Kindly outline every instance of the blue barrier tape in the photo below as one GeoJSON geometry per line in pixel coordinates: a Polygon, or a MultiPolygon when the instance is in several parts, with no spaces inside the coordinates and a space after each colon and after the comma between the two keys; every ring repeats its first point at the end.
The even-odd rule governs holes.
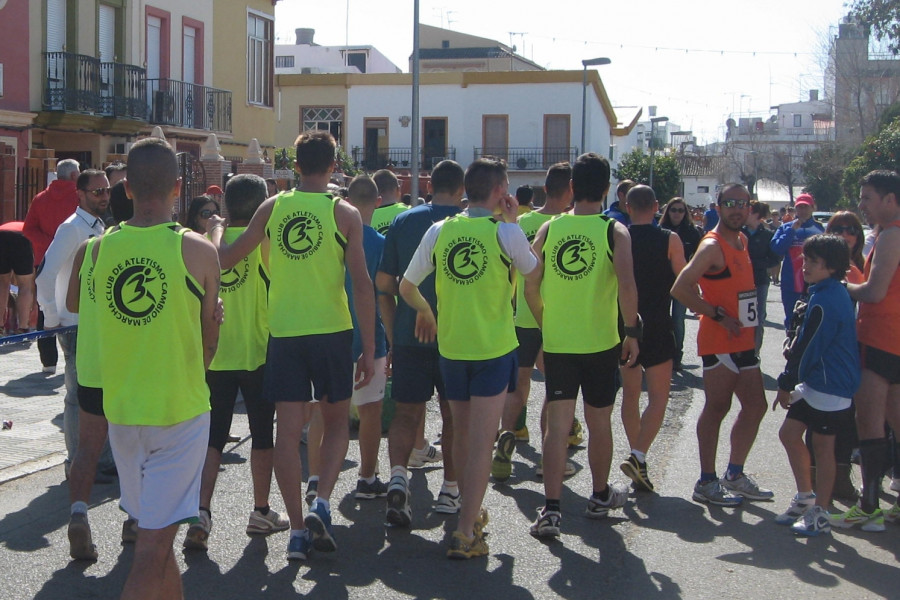
{"type": "Polygon", "coordinates": [[[33,331],[21,334],[17,334],[3,337],[0,337],[0,346],[3,346],[31,341],[46,337],[50,337],[60,333],[69,333],[77,330],[77,326],[68,326],[49,330],[33,331]]]}

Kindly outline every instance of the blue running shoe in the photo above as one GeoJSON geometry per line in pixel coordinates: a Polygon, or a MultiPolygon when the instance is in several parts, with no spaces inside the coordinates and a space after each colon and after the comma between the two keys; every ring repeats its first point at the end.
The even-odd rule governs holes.
{"type": "Polygon", "coordinates": [[[313,504],[304,520],[305,525],[309,530],[312,540],[313,549],[323,552],[336,552],[337,546],[333,536],[331,515],[329,510],[321,503],[317,500],[313,504]]]}
{"type": "Polygon", "coordinates": [[[308,529],[301,534],[290,538],[287,550],[287,560],[305,560],[309,557],[311,550],[311,543],[308,529]]]}

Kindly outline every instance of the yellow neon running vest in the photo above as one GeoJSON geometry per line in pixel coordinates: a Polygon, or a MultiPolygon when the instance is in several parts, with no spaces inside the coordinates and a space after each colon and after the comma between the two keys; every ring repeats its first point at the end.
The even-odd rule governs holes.
{"type": "MultiPolygon", "coordinates": [[[[240,370],[253,371],[265,363],[268,337],[267,310],[267,279],[261,259],[261,251],[258,247],[230,269],[222,271],[220,282],[220,296],[223,300],[226,317],[220,328],[218,348],[209,369],[216,371],[240,370]]],[[[227,227],[223,235],[224,242],[231,243],[247,228],[243,227],[227,227]]]]}
{"type": "Polygon", "coordinates": [[[551,220],[542,250],[544,266],[541,294],[543,302],[543,345],[546,352],[581,354],[600,352],[615,347],[620,341],[618,330],[618,283],[612,260],[612,250],[609,243],[614,221],[603,215],[584,215],[562,214],[551,220]]]}
{"type": "Polygon", "coordinates": [[[440,354],[446,358],[457,360],[486,360],[500,357],[514,350],[518,345],[513,323],[512,304],[512,289],[509,270],[511,261],[502,250],[498,238],[498,222],[490,217],[471,218],[463,215],[457,215],[445,221],[441,228],[434,248],[433,261],[436,268],[435,286],[438,303],[438,346],[440,354]]]}
{"type": "Polygon", "coordinates": [[[93,275],[94,266],[93,253],[94,244],[98,238],[93,237],[88,240],[85,250],[83,261],[78,274],[80,282],[79,295],[79,322],[76,343],[76,363],[77,381],[82,387],[101,388],[100,364],[98,354],[100,340],[97,325],[97,313],[93,275]]]}
{"type": "Polygon", "coordinates": [[[122,425],[169,426],[183,422],[210,410],[208,389],[205,380],[204,353],[200,320],[202,288],[186,268],[182,254],[183,234],[189,231],[173,223],[138,228],[124,223],[101,238],[93,276],[97,301],[97,320],[100,338],[99,351],[104,397],[104,411],[110,423],[122,425]]]}
{"type": "Polygon", "coordinates": [[[334,214],[337,199],[328,194],[293,191],[280,194],[276,200],[266,227],[266,233],[270,240],[269,266],[270,280],[268,317],[270,334],[274,337],[291,337],[339,332],[353,329],[345,287],[345,267],[344,260],[346,240],[337,227],[334,214]]]}
{"type": "MultiPolygon", "coordinates": [[[[517,327],[534,329],[539,327],[527,303],[524,292],[525,288],[525,279],[523,275],[517,271],[516,290],[516,302],[515,325],[517,327]]],[[[551,219],[555,215],[552,215],[531,211],[519,217],[518,222],[530,244],[532,243],[537,232],[543,224],[551,219]]]]}
{"type": "Polygon", "coordinates": [[[401,202],[397,202],[387,206],[376,208],[372,216],[371,227],[383,235],[387,235],[386,234],[395,217],[409,209],[409,207],[401,202]]]}

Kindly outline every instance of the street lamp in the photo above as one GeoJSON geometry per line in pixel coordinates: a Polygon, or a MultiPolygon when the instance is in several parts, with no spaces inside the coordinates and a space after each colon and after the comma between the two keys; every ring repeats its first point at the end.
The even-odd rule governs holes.
{"type": "Polygon", "coordinates": [[[587,67],[592,66],[596,66],[607,65],[611,63],[610,59],[606,57],[599,57],[591,59],[585,59],[581,61],[583,66],[582,108],[581,125],[581,147],[580,152],[584,153],[586,149],[586,99],[587,77],[587,67]]]}
{"type": "Polygon", "coordinates": [[[652,189],[653,186],[653,171],[656,140],[655,132],[656,124],[662,122],[667,122],[669,117],[662,116],[660,117],[654,117],[650,119],[651,123],[650,138],[650,162],[649,185],[652,189]]]}

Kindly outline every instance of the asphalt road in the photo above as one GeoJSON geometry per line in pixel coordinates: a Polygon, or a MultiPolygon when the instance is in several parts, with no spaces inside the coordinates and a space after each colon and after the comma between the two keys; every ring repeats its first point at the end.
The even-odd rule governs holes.
{"type": "MultiPolygon", "coordinates": [[[[509,483],[490,486],[485,503],[490,512],[490,557],[461,562],[449,561],[443,555],[456,518],[430,512],[441,483],[441,469],[413,470],[413,530],[389,530],[383,526],[384,501],[358,501],[352,498],[359,451],[353,442],[332,505],[339,551],[331,555],[316,554],[307,562],[290,564],[284,559],[287,532],[267,538],[250,538],[243,533],[251,506],[248,439],[228,448],[213,503],[213,526],[209,553],[179,551],[184,528],[177,539],[186,597],[220,600],[263,598],[540,598],[853,598],[900,597],[900,527],[891,524],[883,534],[843,531],[814,539],[799,539],[772,521],[787,505],[794,490],[787,459],[776,436],[784,413],[768,413],[746,469],[777,494],[774,502],[749,504],[739,509],[709,508],[689,500],[699,470],[694,425],[703,403],[700,365],[690,343],[686,360],[688,370],[674,377],[672,398],[664,427],[648,458],[658,495],[632,495],[624,510],[612,513],[606,521],[592,521],[581,516],[591,489],[584,447],[571,454],[579,472],[567,481],[562,499],[563,533],[560,540],[547,543],[532,539],[527,530],[544,498],[533,468],[538,460],[537,423],[542,384],[535,382],[530,404],[531,444],[520,444],[509,483]]],[[[67,551],[68,491],[60,465],[0,485],[0,599],[117,599],[132,562],[133,550],[118,543],[123,515],[117,508],[117,485],[96,486],[89,515],[101,559],[95,563],[70,562],[67,551]]],[[[777,287],[770,290],[769,322],[762,366],[771,400],[782,363],[777,322],[782,317],[777,287]]],[[[615,425],[614,479],[625,480],[616,467],[628,450],[620,424],[615,425]]],[[[437,407],[431,406],[428,432],[433,435],[439,428],[437,407]]],[[[232,433],[247,435],[246,417],[239,414],[232,433]]],[[[727,446],[720,444],[719,471],[727,461],[727,446]]],[[[386,449],[382,446],[381,474],[387,475],[386,449]]],[[[693,339],[697,321],[688,320],[688,338],[693,339]]],[[[278,493],[273,490],[272,507],[283,509],[278,493]]]]}

